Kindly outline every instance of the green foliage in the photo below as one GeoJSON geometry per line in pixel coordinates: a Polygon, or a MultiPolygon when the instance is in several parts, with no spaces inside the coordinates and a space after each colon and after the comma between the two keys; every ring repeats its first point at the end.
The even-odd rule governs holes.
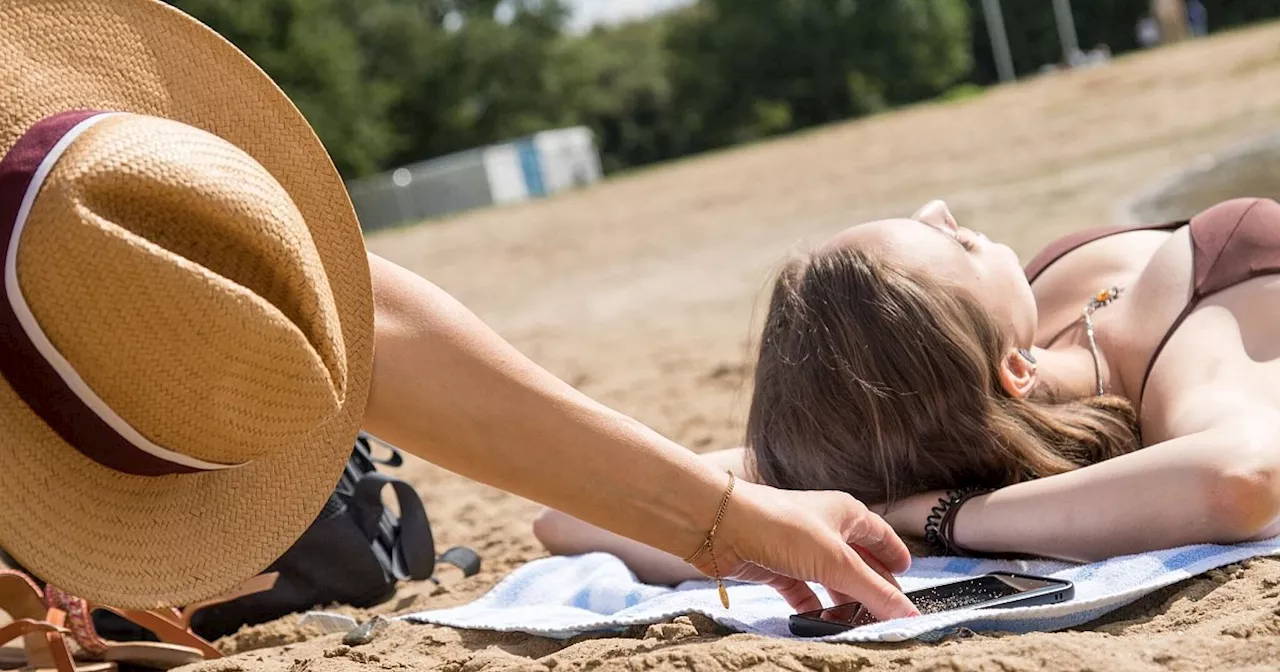
{"type": "Polygon", "coordinates": [[[966,100],[978,97],[984,93],[985,89],[982,87],[972,83],[966,83],[955,86],[949,89],[939,96],[938,100],[946,102],[952,102],[966,100]]]}
{"type": "MultiPolygon", "coordinates": [[[[576,35],[565,32],[570,10],[563,0],[169,0],[237,44],[281,85],[311,122],[345,176],[358,177],[403,164],[556,127],[585,124],[595,131],[606,171],[615,171],[872,113],[921,100],[969,98],[996,78],[981,0],[704,0],[656,18],[576,35]]],[[[1063,59],[1051,0],[1001,1],[1018,74],[1025,75],[1063,59]]],[[[1071,0],[1081,47],[1107,44],[1116,54],[1136,47],[1135,22],[1149,11],[1150,0],[1071,0]]],[[[1204,0],[1214,30],[1280,15],[1276,0],[1204,0]]]]}
{"type": "Polygon", "coordinates": [[[1210,31],[1232,28],[1274,18],[1280,14],[1280,1],[1274,0],[1201,0],[1206,10],[1210,31]]]}
{"type": "MultiPolygon", "coordinates": [[[[1065,62],[1052,0],[1025,1],[1001,0],[1001,7],[1016,73],[1020,76],[1035,74],[1042,66],[1065,62]]],[[[1150,0],[1070,0],[1079,46],[1085,51],[1104,43],[1116,54],[1137,48],[1137,22],[1150,11],[1150,0]]],[[[975,57],[975,81],[986,84],[998,80],[981,0],[968,0],[975,18],[973,49],[975,57]]]]}
{"type": "MultiPolygon", "coordinates": [[[[754,140],[805,127],[832,122],[935,96],[966,77],[971,68],[968,10],[963,0],[895,0],[891,2],[856,2],[852,0],[704,0],[690,9],[653,21],[653,39],[664,38],[666,86],[653,86],[662,93],[656,128],[665,148],[678,151],[673,156],[754,140]]],[[[597,31],[596,40],[613,31],[597,31]]]]}
{"type": "MultiPolygon", "coordinates": [[[[1064,59],[1051,0],[1000,0],[1016,71],[1020,75],[1033,74],[1046,64],[1061,63],[1064,59]]],[[[1137,23],[1151,12],[1151,0],[1070,0],[1079,45],[1084,51],[1105,43],[1115,55],[1137,49],[1137,23]]],[[[1280,17],[1280,0],[1200,0],[1207,10],[1210,32],[1280,17]]],[[[975,58],[974,80],[984,85],[998,80],[982,7],[982,0],[967,0],[974,18],[972,50],[975,58]]]]}
{"type": "Polygon", "coordinates": [[[213,28],[252,57],[287,92],[327,146],[337,165],[345,174],[366,174],[384,166],[392,150],[396,129],[389,124],[385,116],[395,90],[385,82],[365,78],[366,51],[340,14],[346,0],[255,0],[247,3],[234,0],[184,0],[172,3],[213,28]]]}
{"type": "Polygon", "coordinates": [[[634,165],[659,161],[689,152],[690,141],[675,103],[675,93],[669,75],[672,65],[670,55],[664,44],[669,26],[668,22],[650,21],[629,24],[611,30],[598,30],[587,37],[562,41],[557,57],[566,106],[574,111],[577,122],[590,126],[595,132],[602,151],[602,163],[606,171],[615,171],[634,165]]]}

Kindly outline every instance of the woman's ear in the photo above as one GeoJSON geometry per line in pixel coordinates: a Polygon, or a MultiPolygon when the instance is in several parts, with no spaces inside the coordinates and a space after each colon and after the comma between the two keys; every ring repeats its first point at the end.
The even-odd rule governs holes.
{"type": "Polygon", "coordinates": [[[1003,359],[999,368],[1000,381],[1003,388],[1010,396],[1021,399],[1026,397],[1037,381],[1037,368],[1033,356],[1028,352],[1018,349],[1011,349],[1003,359]]]}

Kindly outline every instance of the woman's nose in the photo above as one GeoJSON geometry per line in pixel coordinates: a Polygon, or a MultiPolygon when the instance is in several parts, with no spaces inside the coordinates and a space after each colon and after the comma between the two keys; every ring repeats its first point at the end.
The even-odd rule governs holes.
{"type": "Polygon", "coordinates": [[[933,226],[954,231],[958,231],[958,225],[947,205],[944,201],[935,199],[925,204],[914,214],[913,218],[933,226]]]}

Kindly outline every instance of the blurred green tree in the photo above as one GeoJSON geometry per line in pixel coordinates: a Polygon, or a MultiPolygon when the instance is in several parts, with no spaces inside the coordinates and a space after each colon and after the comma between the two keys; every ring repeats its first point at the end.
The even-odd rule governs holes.
{"type": "MultiPolygon", "coordinates": [[[[275,79],[309,119],[345,177],[358,177],[399,165],[565,125],[586,124],[595,131],[606,170],[615,171],[845,119],[943,95],[958,85],[988,84],[997,80],[980,0],[696,0],[690,6],[650,19],[568,35],[569,6],[558,0],[169,0],[234,42],[275,79]]],[[[1051,0],[1001,2],[1017,72],[1024,76],[1063,59],[1051,0]]],[[[1149,12],[1150,0],[1070,0],[1082,49],[1105,43],[1116,54],[1136,48],[1136,22],[1149,12]]],[[[1213,31],[1280,16],[1278,0],[1204,0],[1213,31]]]]}
{"type": "Polygon", "coordinates": [[[384,167],[394,148],[396,130],[386,116],[395,95],[394,87],[366,77],[366,53],[355,31],[343,21],[339,10],[347,3],[342,0],[174,0],[172,4],[210,26],[253,58],[283,88],[314,127],[343,175],[364,175],[384,167]]]}
{"type": "Polygon", "coordinates": [[[875,2],[848,0],[704,0],[672,34],[669,46],[676,63],[671,77],[683,101],[699,110],[697,136],[705,146],[718,146],[839,120],[935,96],[968,77],[971,67],[970,13],[965,0],[898,0],[875,2]]]}

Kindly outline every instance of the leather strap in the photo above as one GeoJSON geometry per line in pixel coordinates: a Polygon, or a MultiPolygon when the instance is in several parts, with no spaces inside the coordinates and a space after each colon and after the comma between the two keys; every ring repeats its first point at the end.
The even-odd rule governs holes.
{"type": "Polygon", "coordinates": [[[64,636],[71,633],[64,625],[67,614],[60,609],[52,607],[44,608],[44,596],[36,584],[25,574],[12,570],[0,570],[0,610],[4,611],[13,619],[12,623],[0,628],[0,645],[22,637],[28,660],[27,668],[44,668],[53,667],[59,672],[75,672],[75,665],[64,636]]]}
{"type": "Polygon", "coordinates": [[[160,610],[128,610],[98,605],[96,609],[102,609],[113,613],[151,631],[158,639],[166,643],[198,649],[207,661],[223,657],[222,652],[184,626],[174,623],[171,616],[166,615],[160,610]]]}
{"type": "Polygon", "coordinates": [[[465,577],[475,576],[481,570],[481,558],[475,551],[469,548],[458,546],[449,549],[439,556],[438,561],[453,565],[462,571],[465,577]]]}
{"type": "Polygon", "coordinates": [[[28,658],[27,668],[47,668],[52,666],[59,672],[75,672],[76,667],[64,635],[69,633],[60,627],[56,629],[27,633],[24,637],[24,642],[28,658]]]}
{"type": "Polygon", "coordinates": [[[176,612],[178,617],[174,623],[184,628],[190,628],[192,618],[199,610],[212,606],[232,601],[246,596],[269,591],[274,588],[279,577],[279,572],[271,572],[257,575],[229,592],[217,597],[193,603],[183,608],[181,612],[176,612]]]}
{"type": "MultiPolygon", "coordinates": [[[[481,559],[474,550],[464,547],[453,547],[436,558],[433,533],[421,498],[410,485],[394,477],[379,472],[370,464],[363,474],[353,474],[350,462],[347,472],[354,484],[349,498],[358,524],[371,543],[373,551],[398,580],[435,580],[434,574],[437,563],[442,562],[458,567],[466,577],[475,576],[481,569],[481,559]],[[390,485],[397,499],[400,514],[398,520],[387,510],[382,501],[383,490],[390,485]]],[[[369,462],[399,467],[403,460],[399,449],[363,432],[357,442],[356,453],[369,462]],[[391,459],[379,460],[369,454],[370,441],[379,443],[392,452],[391,459]]]]}
{"type": "Polygon", "coordinates": [[[93,625],[92,612],[99,609],[111,612],[150,631],[162,642],[196,649],[208,660],[222,658],[222,653],[208,641],[195,634],[190,628],[191,617],[201,609],[272,589],[280,576],[277,572],[259,574],[226,594],[189,605],[181,611],[174,609],[133,610],[92,603],[53,587],[46,591],[46,599],[50,605],[65,609],[71,621],[71,633],[81,647],[91,654],[102,656],[115,643],[104,639],[99,635],[93,625]]]}
{"type": "Polygon", "coordinates": [[[8,614],[14,620],[27,619],[42,620],[46,614],[46,607],[43,594],[38,585],[25,573],[9,569],[0,569],[0,610],[8,614]]]}
{"type": "Polygon", "coordinates": [[[374,472],[364,475],[356,484],[352,502],[356,504],[356,516],[362,530],[373,545],[373,551],[386,560],[397,580],[426,580],[433,575],[436,562],[434,540],[424,507],[415,490],[405,482],[388,475],[374,472]],[[400,510],[399,535],[381,526],[384,510],[381,493],[388,484],[394,490],[400,510]]]}
{"type": "Polygon", "coordinates": [[[0,646],[32,633],[70,633],[65,629],[47,622],[30,619],[18,619],[0,628],[0,646]]]}
{"type": "Polygon", "coordinates": [[[365,432],[360,432],[357,441],[357,449],[365,457],[374,463],[392,467],[400,467],[403,463],[403,456],[400,450],[396,447],[365,432]],[[376,443],[388,450],[390,453],[390,457],[386,459],[375,457],[372,452],[372,443],[376,443]]]}

